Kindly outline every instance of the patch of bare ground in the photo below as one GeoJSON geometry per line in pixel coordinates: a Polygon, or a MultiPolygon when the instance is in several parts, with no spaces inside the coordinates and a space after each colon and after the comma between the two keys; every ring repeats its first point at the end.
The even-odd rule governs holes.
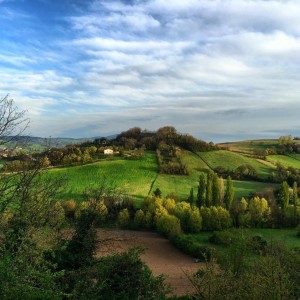
{"type": "Polygon", "coordinates": [[[198,269],[205,265],[202,263],[195,263],[195,260],[191,257],[181,252],[172,245],[168,240],[153,232],[131,231],[125,230],[97,229],[97,235],[98,243],[96,255],[98,257],[123,252],[132,247],[142,247],[145,251],[141,258],[150,268],[155,276],[163,274],[167,277],[165,282],[171,286],[173,290],[172,294],[179,296],[189,293],[195,292],[194,288],[186,274],[191,275],[198,271],[198,269]]]}
{"type": "Polygon", "coordinates": [[[257,161],[265,165],[274,169],[276,169],[276,166],[270,162],[269,162],[265,160],[260,159],[256,159],[257,161]]]}

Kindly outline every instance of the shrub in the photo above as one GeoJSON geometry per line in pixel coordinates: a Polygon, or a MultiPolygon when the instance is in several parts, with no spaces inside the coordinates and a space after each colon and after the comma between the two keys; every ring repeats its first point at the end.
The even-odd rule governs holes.
{"type": "Polygon", "coordinates": [[[219,245],[223,245],[227,246],[231,244],[233,240],[232,234],[230,232],[226,231],[216,231],[218,232],[214,232],[209,238],[209,242],[213,244],[219,245]]]}
{"type": "Polygon", "coordinates": [[[128,210],[129,209],[124,209],[119,212],[117,221],[119,226],[123,228],[128,228],[128,227],[130,224],[130,216],[128,210]]]}
{"type": "Polygon", "coordinates": [[[300,237],[300,225],[298,225],[297,228],[297,236],[300,237]]]}
{"type": "Polygon", "coordinates": [[[159,232],[164,235],[168,237],[171,237],[177,235],[181,232],[180,222],[178,218],[174,216],[167,214],[162,214],[156,218],[156,227],[159,232]]]}
{"type": "Polygon", "coordinates": [[[140,258],[142,251],[143,250],[134,248],[124,253],[103,257],[92,267],[92,271],[87,269],[85,274],[83,274],[83,278],[76,280],[77,285],[74,299],[122,299],[126,300],[133,299],[143,299],[147,300],[162,299],[166,299],[166,295],[169,290],[164,284],[164,277],[162,276],[154,277],[150,269],[140,258]]]}
{"type": "Polygon", "coordinates": [[[75,215],[76,206],[76,202],[73,200],[70,200],[66,201],[60,201],[65,213],[66,218],[73,219],[74,219],[75,215]]]}
{"type": "Polygon", "coordinates": [[[134,224],[135,228],[139,229],[143,227],[144,227],[145,221],[145,215],[143,211],[143,210],[140,209],[136,211],[134,218],[134,224]]]}
{"type": "Polygon", "coordinates": [[[194,257],[201,261],[209,261],[211,258],[214,252],[214,248],[208,246],[204,246],[194,241],[189,237],[183,234],[179,234],[171,238],[171,242],[179,249],[185,253],[194,257]]]}
{"type": "Polygon", "coordinates": [[[254,252],[258,254],[262,254],[265,250],[267,246],[267,242],[262,236],[258,235],[252,237],[250,243],[250,247],[254,252]]]}

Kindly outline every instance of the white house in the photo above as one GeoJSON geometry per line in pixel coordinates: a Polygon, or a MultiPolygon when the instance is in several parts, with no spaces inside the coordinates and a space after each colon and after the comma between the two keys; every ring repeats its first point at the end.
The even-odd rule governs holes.
{"type": "Polygon", "coordinates": [[[113,150],[111,149],[105,149],[104,152],[104,154],[108,155],[109,154],[113,154],[113,150]]]}

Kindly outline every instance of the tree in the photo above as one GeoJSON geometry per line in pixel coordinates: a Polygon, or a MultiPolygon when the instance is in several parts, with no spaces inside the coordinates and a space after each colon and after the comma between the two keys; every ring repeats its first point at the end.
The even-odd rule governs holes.
{"type": "Polygon", "coordinates": [[[194,195],[193,188],[191,188],[189,197],[188,198],[188,202],[192,205],[194,205],[194,195]]]}
{"type": "Polygon", "coordinates": [[[251,217],[251,221],[255,227],[256,226],[262,225],[262,224],[267,222],[270,214],[270,208],[269,208],[267,200],[263,198],[255,197],[251,199],[249,203],[249,213],[251,217]]]}
{"type": "Polygon", "coordinates": [[[222,205],[224,200],[224,181],[223,177],[220,177],[220,205],[222,205]]]}
{"type": "Polygon", "coordinates": [[[244,214],[245,214],[248,207],[248,203],[244,197],[240,199],[242,200],[237,200],[233,202],[232,209],[232,214],[234,225],[234,226],[238,227],[243,224],[242,223],[244,214]]]}
{"type": "Polygon", "coordinates": [[[198,190],[197,199],[197,204],[198,208],[199,208],[205,204],[206,186],[206,181],[204,173],[200,173],[199,180],[198,190]]]}
{"type": "Polygon", "coordinates": [[[219,178],[217,173],[215,173],[213,174],[212,189],[212,193],[213,195],[212,200],[212,204],[215,206],[219,206],[220,204],[220,187],[219,178]]]}
{"type": "Polygon", "coordinates": [[[213,172],[211,172],[209,171],[207,175],[206,193],[206,199],[205,203],[207,207],[210,207],[212,205],[213,195],[213,172]]]}
{"type": "Polygon", "coordinates": [[[229,211],[231,208],[234,196],[234,192],[232,180],[230,176],[228,176],[227,181],[226,190],[224,200],[226,208],[229,211]]]}
{"type": "Polygon", "coordinates": [[[293,185],[293,193],[292,200],[294,208],[294,222],[296,225],[297,219],[297,209],[299,204],[298,191],[297,182],[294,182],[293,185]]]}
{"type": "Polygon", "coordinates": [[[160,198],[162,194],[161,190],[158,188],[156,188],[156,189],[153,193],[155,197],[159,197],[160,198]]]}
{"type": "Polygon", "coordinates": [[[13,99],[9,99],[8,94],[6,96],[0,99],[0,142],[1,144],[9,142],[14,140],[25,131],[29,124],[29,120],[25,116],[26,111],[19,111],[18,107],[14,103],[13,99]]]}
{"type": "Polygon", "coordinates": [[[129,226],[130,222],[130,216],[127,208],[125,209],[124,209],[120,211],[118,216],[118,220],[117,220],[120,227],[125,228],[127,228],[129,226]]]}
{"type": "Polygon", "coordinates": [[[138,248],[132,248],[126,252],[119,254],[112,255],[101,258],[98,262],[84,272],[77,275],[74,282],[77,282],[74,296],[73,299],[136,299],[155,300],[166,299],[166,294],[170,291],[164,284],[164,276],[153,277],[151,270],[147,266],[140,258],[143,250],[138,248]]]}
{"type": "Polygon", "coordinates": [[[287,182],[285,181],[283,182],[282,182],[280,187],[278,195],[278,199],[279,205],[280,205],[283,212],[285,214],[287,208],[289,203],[289,186],[287,182]]]}

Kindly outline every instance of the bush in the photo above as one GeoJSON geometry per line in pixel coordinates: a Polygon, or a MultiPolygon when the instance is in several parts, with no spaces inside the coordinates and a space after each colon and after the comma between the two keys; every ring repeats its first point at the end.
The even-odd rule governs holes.
{"type": "Polygon", "coordinates": [[[227,246],[231,244],[233,240],[232,234],[230,232],[226,231],[217,231],[219,232],[214,232],[209,238],[209,242],[213,244],[219,245],[223,245],[227,246]]]}
{"type": "Polygon", "coordinates": [[[214,252],[214,248],[208,246],[204,246],[194,241],[189,237],[183,234],[179,234],[171,238],[171,242],[179,249],[185,253],[194,257],[201,261],[208,261],[211,259],[214,252]]]}
{"type": "Polygon", "coordinates": [[[169,291],[164,284],[164,277],[162,276],[154,277],[150,269],[140,258],[142,251],[141,249],[131,249],[127,252],[108,256],[102,258],[93,266],[91,270],[87,269],[85,274],[76,280],[77,285],[74,299],[122,299],[127,300],[132,299],[159,300],[166,299],[166,295],[169,291]]]}
{"type": "Polygon", "coordinates": [[[300,225],[298,225],[297,228],[297,236],[300,237],[300,225]]]}
{"type": "Polygon", "coordinates": [[[172,215],[166,214],[162,214],[164,215],[159,215],[156,219],[156,226],[158,231],[162,234],[168,237],[171,237],[177,235],[181,232],[180,221],[178,218],[172,215]]]}
{"type": "Polygon", "coordinates": [[[70,200],[66,201],[60,201],[65,213],[66,218],[73,219],[74,219],[75,215],[76,206],[76,202],[73,200],[70,200]]]}
{"type": "Polygon", "coordinates": [[[253,236],[250,242],[250,247],[254,252],[258,254],[262,254],[265,250],[267,246],[267,242],[262,236],[258,235],[257,236],[253,236]]]}
{"type": "Polygon", "coordinates": [[[143,210],[140,209],[136,211],[134,218],[134,227],[138,229],[140,229],[144,227],[145,221],[145,215],[143,211],[143,210]]]}
{"type": "Polygon", "coordinates": [[[99,225],[103,223],[107,220],[108,214],[108,210],[103,200],[101,200],[97,201],[93,199],[89,199],[88,201],[81,202],[79,206],[77,208],[75,212],[75,218],[78,219],[82,213],[82,212],[87,211],[95,215],[95,219],[94,225],[99,225]]]}
{"type": "Polygon", "coordinates": [[[130,216],[128,210],[129,209],[124,209],[119,212],[117,221],[119,226],[123,228],[128,228],[130,224],[130,216]]]}

